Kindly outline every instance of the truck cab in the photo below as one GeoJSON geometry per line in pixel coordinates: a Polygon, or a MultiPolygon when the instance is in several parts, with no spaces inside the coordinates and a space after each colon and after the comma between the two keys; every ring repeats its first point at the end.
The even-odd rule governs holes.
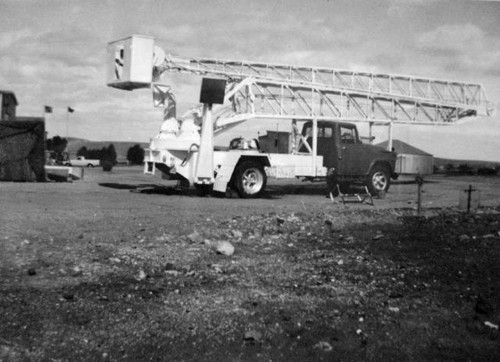
{"type": "MultiPolygon", "coordinates": [[[[353,184],[361,184],[367,186],[371,194],[375,195],[389,189],[391,178],[396,178],[395,169],[396,157],[395,153],[373,145],[363,143],[360,139],[356,125],[350,123],[331,121],[317,121],[317,155],[323,156],[323,164],[328,170],[328,185],[339,185],[341,189],[346,189],[353,184]]],[[[307,121],[302,128],[302,136],[310,146],[312,143],[313,121],[307,121]]],[[[303,145],[299,148],[299,152],[306,152],[307,148],[303,145]]]]}

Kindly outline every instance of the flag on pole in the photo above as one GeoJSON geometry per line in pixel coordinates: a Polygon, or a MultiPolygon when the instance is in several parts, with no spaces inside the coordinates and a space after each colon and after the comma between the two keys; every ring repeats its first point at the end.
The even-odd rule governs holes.
{"type": "Polygon", "coordinates": [[[52,106],[44,106],[44,112],[47,113],[52,113],[53,109],[52,106]]]}
{"type": "Polygon", "coordinates": [[[70,107],[68,107],[67,110],[69,113],[73,113],[74,111],[75,110],[70,107]]]}

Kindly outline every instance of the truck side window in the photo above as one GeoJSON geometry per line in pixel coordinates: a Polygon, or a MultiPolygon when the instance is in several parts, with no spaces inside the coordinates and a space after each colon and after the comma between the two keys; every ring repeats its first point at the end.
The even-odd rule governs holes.
{"type": "Polygon", "coordinates": [[[324,137],[327,138],[332,138],[333,136],[333,129],[329,127],[328,127],[324,129],[324,137]]]}
{"type": "Polygon", "coordinates": [[[318,127],[318,138],[332,138],[333,136],[333,129],[329,127],[318,127]]]}
{"type": "Polygon", "coordinates": [[[355,143],[356,139],[355,129],[354,128],[340,127],[341,141],[341,143],[355,143]]]}

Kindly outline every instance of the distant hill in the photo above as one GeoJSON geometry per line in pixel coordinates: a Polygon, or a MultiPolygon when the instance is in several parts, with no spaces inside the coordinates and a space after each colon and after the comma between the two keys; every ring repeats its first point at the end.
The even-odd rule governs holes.
{"type": "MultiPolygon", "coordinates": [[[[423,155],[428,156],[433,156],[427,152],[417,148],[411,145],[400,140],[394,139],[392,142],[392,148],[396,153],[401,154],[423,155]]],[[[375,145],[383,148],[386,149],[388,148],[388,141],[383,142],[375,145]]]]}
{"type": "Polygon", "coordinates": [[[106,148],[112,143],[117,153],[117,157],[118,161],[125,161],[129,148],[135,146],[133,145],[139,144],[142,148],[146,149],[149,145],[147,143],[135,142],[111,141],[94,141],[83,139],[70,137],[68,140],[68,145],[66,150],[69,154],[70,158],[75,157],[77,152],[80,148],[85,147],[88,149],[99,149],[106,148]]]}
{"type": "Polygon", "coordinates": [[[447,165],[453,165],[454,167],[458,167],[461,165],[466,165],[470,167],[475,169],[482,168],[500,168],[500,162],[481,161],[477,160],[460,160],[440,158],[434,157],[434,167],[443,167],[447,165]]]}

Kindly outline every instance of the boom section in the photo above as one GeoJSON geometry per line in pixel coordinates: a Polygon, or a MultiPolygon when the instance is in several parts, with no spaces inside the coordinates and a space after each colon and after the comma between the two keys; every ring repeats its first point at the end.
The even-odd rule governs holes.
{"type": "Polygon", "coordinates": [[[239,122],[246,117],[278,118],[331,119],[377,123],[453,124],[463,117],[478,115],[491,115],[494,108],[487,98],[482,85],[463,82],[441,80],[418,77],[354,71],[320,67],[296,66],[256,62],[179,57],[165,54],[163,50],[155,45],[154,38],[137,35],[108,43],[107,86],[127,90],[149,88],[153,84],[159,84],[167,73],[176,72],[209,77],[225,78],[227,82],[225,105],[229,105],[221,114],[224,118],[216,116],[216,125],[223,123],[239,122]]]}
{"type": "Polygon", "coordinates": [[[282,97],[287,97],[303,103],[305,108],[318,110],[317,114],[298,114],[322,117],[322,112],[311,104],[313,97],[338,110],[324,116],[333,116],[340,119],[359,118],[363,120],[377,119],[377,112],[382,119],[405,123],[451,123],[463,117],[475,114],[482,115],[491,115],[492,109],[482,85],[476,84],[408,76],[363,72],[317,67],[294,66],[254,62],[188,58],[172,56],[167,56],[164,62],[155,68],[157,74],[168,72],[179,72],[198,75],[223,77],[233,82],[237,82],[249,78],[253,80],[254,95],[266,98],[267,103],[275,103],[279,112],[270,112],[275,116],[284,113],[279,104],[283,103],[282,97]],[[352,107],[355,112],[346,112],[348,107],[352,107]]]}

